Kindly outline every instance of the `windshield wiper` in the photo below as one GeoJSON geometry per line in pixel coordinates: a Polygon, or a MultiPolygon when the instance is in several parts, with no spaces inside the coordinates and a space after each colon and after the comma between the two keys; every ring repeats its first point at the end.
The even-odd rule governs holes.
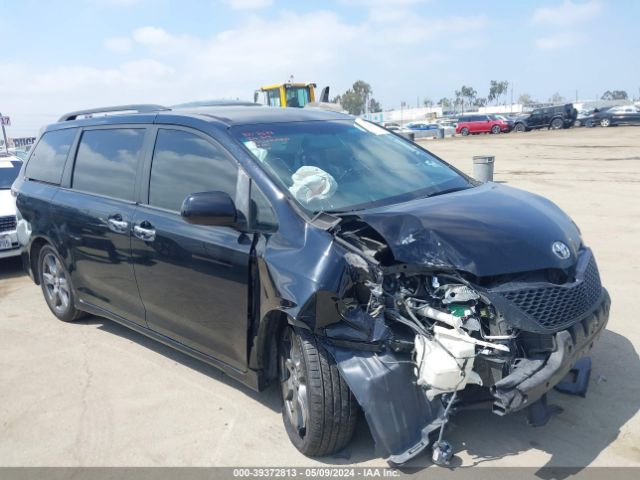
{"type": "Polygon", "coordinates": [[[428,198],[441,195],[455,192],[465,190],[471,188],[471,187],[466,186],[464,187],[456,187],[443,190],[426,195],[425,199],[426,198],[428,198]]]}

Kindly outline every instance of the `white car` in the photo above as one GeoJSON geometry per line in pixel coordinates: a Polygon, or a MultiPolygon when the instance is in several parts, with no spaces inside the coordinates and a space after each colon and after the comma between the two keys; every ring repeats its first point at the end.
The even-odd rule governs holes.
{"type": "Polygon", "coordinates": [[[11,193],[11,187],[19,172],[22,166],[22,160],[17,157],[10,155],[4,155],[0,154],[0,259],[10,257],[17,256],[21,253],[17,237],[17,228],[15,199],[11,193]]]}

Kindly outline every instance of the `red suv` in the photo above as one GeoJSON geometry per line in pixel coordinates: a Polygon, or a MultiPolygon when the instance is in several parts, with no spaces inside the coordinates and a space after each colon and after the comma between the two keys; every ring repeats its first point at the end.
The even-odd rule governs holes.
{"type": "Polygon", "coordinates": [[[513,122],[508,121],[503,117],[499,115],[476,114],[459,117],[456,128],[456,133],[465,136],[470,134],[483,133],[490,133],[497,134],[503,132],[509,132],[513,127],[513,122]]]}

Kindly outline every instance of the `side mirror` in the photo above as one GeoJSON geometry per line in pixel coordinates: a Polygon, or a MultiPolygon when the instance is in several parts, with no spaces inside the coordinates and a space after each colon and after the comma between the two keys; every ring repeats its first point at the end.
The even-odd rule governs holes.
{"type": "Polygon", "coordinates": [[[188,195],[183,202],[181,210],[181,216],[188,222],[192,224],[203,225],[231,226],[237,223],[237,211],[232,199],[227,193],[219,191],[195,193],[188,195]]]}

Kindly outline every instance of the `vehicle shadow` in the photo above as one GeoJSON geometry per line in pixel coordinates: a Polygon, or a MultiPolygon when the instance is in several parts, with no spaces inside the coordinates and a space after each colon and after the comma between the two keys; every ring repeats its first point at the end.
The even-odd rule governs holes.
{"type": "MultiPolygon", "coordinates": [[[[605,331],[592,353],[593,367],[589,390],[585,399],[550,391],[548,403],[561,405],[565,411],[551,418],[547,426],[535,428],[527,425],[526,412],[521,412],[503,417],[495,415],[488,410],[464,411],[454,415],[448,426],[445,436],[456,452],[464,451],[465,460],[454,457],[450,469],[468,468],[526,452],[533,449],[541,451],[548,459],[535,475],[546,480],[548,474],[561,479],[577,473],[588,465],[619,436],[622,427],[640,410],[640,359],[632,343],[624,337],[611,331],[605,331]],[[549,467],[570,467],[550,473],[549,467]]],[[[135,342],[215,380],[238,389],[249,397],[275,412],[281,409],[280,392],[275,384],[262,393],[257,393],[213,367],[112,321],[95,316],[78,323],[97,325],[99,329],[135,342]]],[[[376,458],[375,445],[361,411],[353,441],[343,450],[331,456],[313,459],[328,465],[356,465],[376,458]]],[[[428,449],[400,468],[413,472],[432,466],[428,449]]],[[[627,457],[638,461],[637,454],[631,447],[627,457]]]]}
{"type": "Polygon", "coordinates": [[[0,280],[9,279],[19,277],[26,275],[22,265],[21,257],[12,257],[4,259],[0,259],[0,280]]]}
{"type": "MultiPolygon", "coordinates": [[[[213,380],[230,386],[242,392],[248,397],[275,412],[280,412],[282,404],[281,395],[277,384],[273,384],[266,390],[262,392],[255,392],[216,368],[165,345],[155,340],[110,320],[95,316],[91,316],[76,323],[87,325],[95,325],[101,330],[129,340],[209,377],[213,380]]],[[[373,440],[363,415],[361,411],[353,441],[346,448],[332,456],[313,459],[328,464],[348,464],[364,462],[376,457],[373,440]]]]}
{"type": "Polygon", "coordinates": [[[242,392],[253,400],[276,412],[281,412],[281,396],[276,384],[262,392],[255,392],[238,381],[228,376],[218,369],[201,361],[174,349],[146,336],[110,320],[95,316],[91,316],[76,323],[87,325],[97,325],[100,330],[116,335],[136,343],[141,346],[157,353],[226,385],[231,386],[242,392]]]}

